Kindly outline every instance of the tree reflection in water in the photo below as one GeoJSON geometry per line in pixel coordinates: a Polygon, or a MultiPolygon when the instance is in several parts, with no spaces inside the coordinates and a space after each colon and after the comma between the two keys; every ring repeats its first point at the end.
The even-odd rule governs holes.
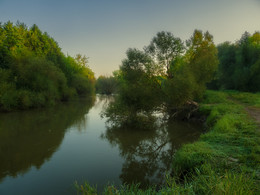
{"type": "MultiPolygon", "coordinates": [[[[95,98],[93,98],[78,100],[59,104],[53,107],[8,113],[1,113],[0,116],[0,171],[0,181],[7,176],[15,177],[19,174],[26,173],[33,165],[38,169],[42,166],[44,162],[49,160],[61,144],[67,129],[74,124],[81,125],[86,125],[86,119],[85,115],[94,104],[95,98]]],[[[83,129],[81,128],[78,125],[77,129],[83,129]]]]}
{"type": "Polygon", "coordinates": [[[119,148],[120,154],[125,159],[120,177],[122,183],[130,184],[133,183],[139,183],[142,188],[153,185],[161,185],[165,178],[165,174],[171,171],[171,165],[175,152],[182,144],[196,140],[202,132],[202,125],[198,123],[191,123],[179,121],[172,121],[162,122],[156,121],[156,124],[151,124],[151,128],[146,130],[138,129],[132,129],[124,127],[108,127],[105,133],[101,135],[101,138],[108,140],[111,145],[119,148]]]}

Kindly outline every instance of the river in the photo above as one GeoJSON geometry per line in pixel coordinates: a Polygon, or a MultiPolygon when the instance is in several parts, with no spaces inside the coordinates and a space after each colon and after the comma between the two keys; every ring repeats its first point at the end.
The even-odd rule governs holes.
{"type": "Polygon", "coordinates": [[[92,185],[97,185],[100,190],[108,183],[117,185],[134,183],[140,183],[141,187],[145,187],[149,185],[155,184],[159,185],[163,182],[165,174],[170,171],[171,163],[175,152],[182,144],[192,142],[197,139],[203,130],[201,124],[196,123],[171,121],[159,128],[144,131],[140,130],[111,128],[106,122],[106,118],[101,119],[100,114],[112,98],[108,96],[100,96],[98,95],[94,98],[82,99],[59,104],[52,107],[7,113],[0,113],[0,194],[70,194],[75,193],[75,189],[74,184],[76,181],[81,184],[86,180],[92,185]]]}

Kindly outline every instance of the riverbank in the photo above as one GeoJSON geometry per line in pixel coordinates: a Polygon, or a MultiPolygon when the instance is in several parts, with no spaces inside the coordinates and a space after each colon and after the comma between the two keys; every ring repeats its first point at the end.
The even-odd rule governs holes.
{"type": "Polygon", "coordinates": [[[209,132],[201,136],[198,142],[191,144],[185,145],[176,153],[176,157],[173,164],[175,181],[185,185],[180,185],[183,189],[181,190],[192,193],[199,194],[254,194],[259,192],[259,182],[260,176],[259,172],[260,164],[260,137],[258,127],[253,119],[247,111],[248,107],[252,106],[256,109],[260,108],[259,104],[260,94],[229,92],[225,92],[207,91],[205,98],[201,106],[200,111],[208,116],[206,122],[209,127],[209,132]]]}
{"type": "MultiPolygon", "coordinates": [[[[125,186],[119,189],[113,186],[109,186],[103,190],[105,194],[126,194],[130,193],[139,194],[233,194],[256,194],[260,192],[260,133],[256,118],[252,118],[248,109],[260,110],[260,94],[233,92],[229,92],[207,91],[204,99],[199,108],[201,113],[208,116],[206,121],[209,131],[201,136],[197,142],[185,145],[175,154],[175,158],[173,164],[173,171],[170,176],[166,176],[166,185],[159,190],[152,188],[145,190],[138,189],[138,186],[125,186]]],[[[90,193],[94,194],[98,192],[94,188],[87,184],[81,185],[76,184],[79,193],[86,194],[90,193]]]]}

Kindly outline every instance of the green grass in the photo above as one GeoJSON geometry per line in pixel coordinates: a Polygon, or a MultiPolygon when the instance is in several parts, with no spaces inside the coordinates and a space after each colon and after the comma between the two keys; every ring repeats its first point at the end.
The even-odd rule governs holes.
{"type": "Polygon", "coordinates": [[[231,91],[227,91],[226,93],[232,98],[236,100],[249,105],[252,106],[260,108],[260,93],[249,93],[245,92],[231,91]]]}
{"type": "Polygon", "coordinates": [[[193,189],[196,194],[251,194],[260,193],[259,185],[260,175],[260,136],[255,123],[247,114],[243,104],[238,103],[239,100],[247,100],[251,98],[252,102],[249,105],[256,105],[258,94],[252,94],[248,99],[244,92],[242,95],[236,94],[235,97],[241,97],[236,101],[232,101],[234,92],[220,92],[208,91],[205,96],[206,98],[201,107],[201,112],[208,114],[207,123],[209,127],[210,131],[200,137],[199,141],[193,144],[185,145],[177,152],[176,157],[173,163],[176,178],[184,178],[184,184],[193,184],[193,189]],[[204,167],[207,167],[206,172],[204,167]]]}
{"type": "MultiPolygon", "coordinates": [[[[183,145],[181,149],[176,152],[173,164],[173,172],[170,177],[166,177],[166,185],[161,189],[157,191],[153,188],[142,190],[135,185],[131,186],[123,186],[117,190],[114,186],[107,186],[102,194],[260,194],[260,134],[256,124],[247,114],[244,108],[247,105],[259,107],[259,100],[260,94],[243,93],[231,91],[225,92],[207,91],[203,102],[201,103],[200,112],[209,116],[206,121],[209,131],[201,136],[197,142],[190,144],[183,145]]],[[[78,187],[78,192],[84,194],[98,194],[88,184],[78,187]]]]}

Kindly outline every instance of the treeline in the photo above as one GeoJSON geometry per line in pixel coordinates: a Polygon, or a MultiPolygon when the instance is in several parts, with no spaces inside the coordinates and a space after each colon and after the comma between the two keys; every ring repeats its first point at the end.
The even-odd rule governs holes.
{"type": "MultiPolygon", "coordinates": [[[[256,92],[260,91],[260,32],[255,32],[252,36],[246,31],[242,36],[240,40],[235,43],[226,42],[222,43],[217,46],[219,66],[214,76],[213,80],[207,84],[208,89],[221,90],[236,90],[241,91],[256,92]]],[[[115,93],[117,90],[118,84],[116,81],[116,76],[104,77],[106,76],[100,76],[97,80],[97,84],[96,88],[98,93],[107,94],[115,93]]],[[[168,59],[170,63],[174,63],[172,59],[168,59]]],[[[169,69],[173,68],[172,64],[169,66],[168,64],[169,69]]]]}
{"type": "Polygon", "coordinates": [[[0,25],[0,110],[24,109],[34,107],[39,107],[53,104],[57,101],[63,101],[79,95],[86,95],[91,94],[94,90],[94,74],[91,69],[87,66],[87,58],[84,56],[78,55],[74,58],[69,56],[65,56],[62,52],[56,41],[45,32],[44,34],[35,24],[29,29],[25,24],[17,22],[17,24],[9,22],[0,25]]]}
{"type": "Polygon", "coordinates": [[[203,31],[195,30],[192,36],[185,44],[180,38],[176,37],[170,32],[160,32],[153,38],[148,46],[144,47],[143,51],[132,48],[126,51],[127,58],[123,60],[119,71],[116,76],[118,84],[118,95],[115,102],[111,103],[104,115],[108,116],[108,120],[116,125],[144,124],[137,122],[145,120],[155,111],[159,109],[165,108],[169,114],[174,114],[177,109],[193,104],[193,100],[197,100],[201,99],[206,88],[206,84],[211,81],[218,66],[218,62],[217,49],[214,44],[212,35],[208,32],[203,33],[203,31]]]}
{"type": "Polygon", "coordinates": [[[240,40],[235,43],[225,42],[217,46],[218,52],[218,56],[220,64],[214,80],[209,84],[209,88],[214,89],[229,89],[242,91],[255,92],[260,91],[260,32],[256,32],[251,36],[247,31],[242,36],[240,40]]]}
{"type": "Polygon", "coordinates": [[[100,94],[104,94],[109,95],[117,93],[118,83],[115,76],[116,72],[115,71],[113,76],[104,76],[102,75],[97,78],[95,86],[96,88],[96,93],[100,94]]]}

